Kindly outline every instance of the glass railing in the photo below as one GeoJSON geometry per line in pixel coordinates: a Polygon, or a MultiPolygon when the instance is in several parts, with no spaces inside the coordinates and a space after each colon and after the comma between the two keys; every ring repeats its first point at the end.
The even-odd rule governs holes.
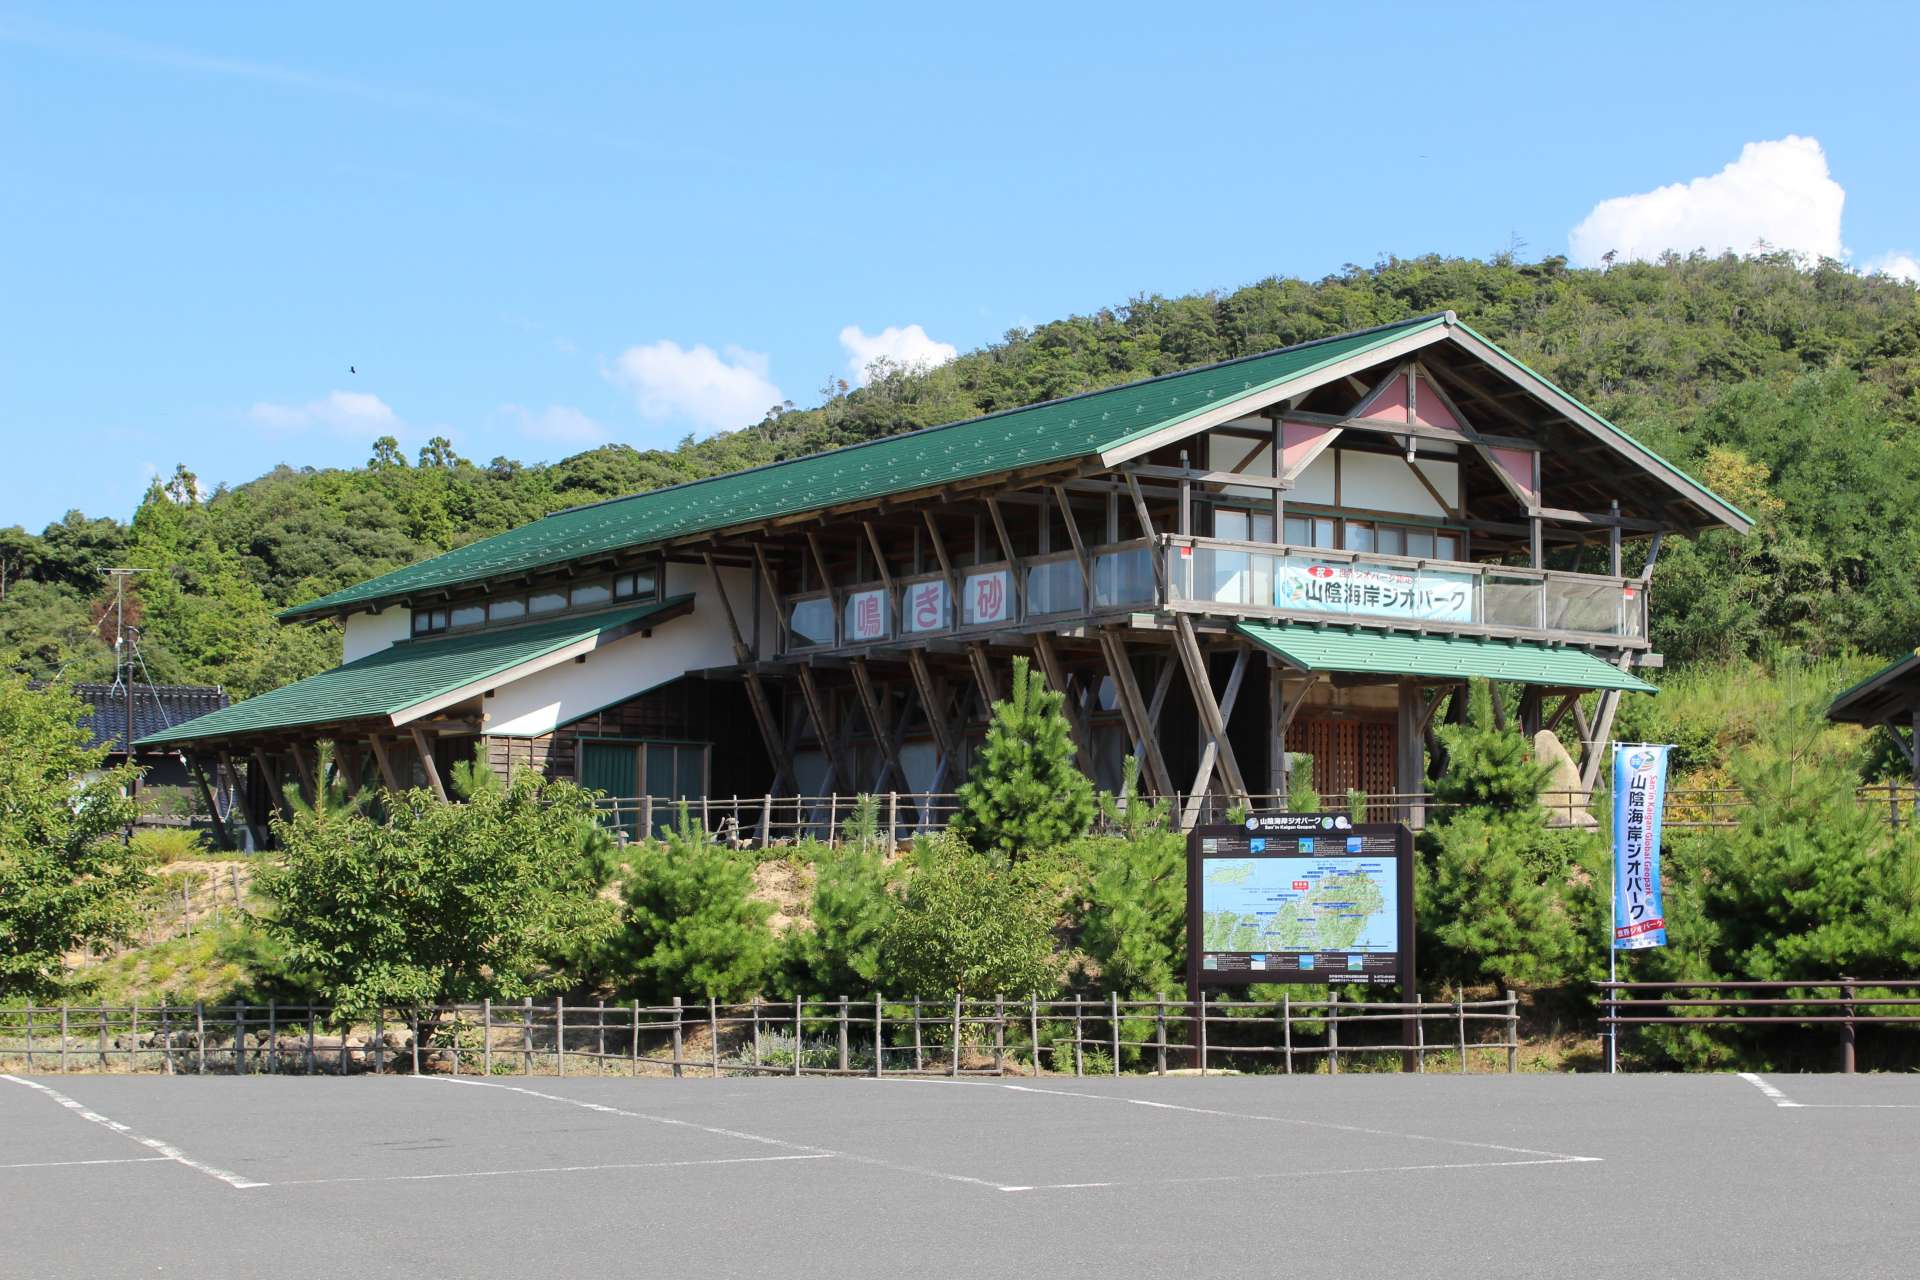
{"type": "Polygon", "coordinates": [[[1382,557],[1177,537],[1169,539],[1166,554],[1170,601],[1225,605],[1254,614],[1381,620],[1417,626],[1637,639],[1644,636],[1645,594],[1639,584],[1623,579],[1396,557],[1382,557]]]}
{"type": "Polygon", "coordinates": [[[1083,611],[1086,603],[1086,581],[1077,556],[1070,551],[1024,560],[1027,615],[1033,617],[1083,611]]]}
{"type": "Polygon", "coordinates": [[[824,593],[810,596],[794,597],[789,600],[788,626],[791,647],[798,648],[830,646],[836,642],[834,607],[830,595],[824,593]]]}
{"type": "Polygon", "coordinates": [[[1135,604],[1154,604],[1158,595],[1151,544],[1143,540],[1094,551],[1095,606],[1102,609],[1135,604]]]}

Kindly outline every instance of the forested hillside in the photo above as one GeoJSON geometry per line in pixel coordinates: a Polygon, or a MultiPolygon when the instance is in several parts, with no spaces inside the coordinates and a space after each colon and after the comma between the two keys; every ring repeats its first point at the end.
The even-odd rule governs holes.
{"type": "Polygon", "coordinates": [[[1148,298],[1024,330],[930,372],[889,371],[869,385],[668,451],[609,446],[548,465],[468,461],[437,439],[409,461],[389,438],[371,443],[368,465],[351,471],[282,467],[248,483],[206,491],[185,469],[153,488],[129,521],[75,512],[39,533],[0,528],[0,663],[35,674],[96,678],[111,671],[111,650],[98,637],[103,564],[138,565],[143,655],[154,681],[222,683],[238,698],[302,677],[338,661],[333,627],[279,627],[275,610],[568,506],[1448,308],[1755,515],[1759,526],[1746,540],[1719,533],[1664,553],[1655,583],[1658,644],[1680,666],[1776,652],[1892,654],[1920,642],[1920,306],[1913,287],[1829,265],[1805,272],[1783,257],[1726,257],[1574,270],[1557,258],[1531,263],[1426,257],[1351,268],[1317,282],[1275,277],[1231,292],[1148,298]]]}

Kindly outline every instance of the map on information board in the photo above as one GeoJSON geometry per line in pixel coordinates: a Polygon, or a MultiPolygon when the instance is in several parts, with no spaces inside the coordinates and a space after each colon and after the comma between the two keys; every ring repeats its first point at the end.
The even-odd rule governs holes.
{"type": "Polygon", "coordinates": [[[1207,952],[1292,952],[1395,953],[1399,945],[1398,872],[1393,858],[1311,856],[1204,859],[1202,891],[1202,949],[1207,952]]]}

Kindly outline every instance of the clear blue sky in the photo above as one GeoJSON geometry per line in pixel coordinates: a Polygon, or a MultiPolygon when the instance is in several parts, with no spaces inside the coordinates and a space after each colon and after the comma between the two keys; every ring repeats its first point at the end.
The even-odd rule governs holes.
{"type": "Polygon", "coordinates": [[[245,480],[276,464],[357,464],[386,429],[411,448],[442,431],[469,457],[558,458],[603,438],[650,446],[756,418],[771,390],[804,405],[850,363],[842,332],[921,326],[932,341],[968,350],[1016,326],[1123,301],[1132,294],[1232,287],[1273,273],[1322,274],[1387,254],[1559,253],[1598,202],[1721,173],[1751,143],[1812,137],[1822,150],[1754,156],[1749,185],[1721,183],[1678,212],[1632,207],[1600,228],[1605,237],[1716,234],[1714,221],[1780,205],[1772,238],[1840,246],[1862,266],[1920,251],[1913,6],[1581,5],[1549,19],[1510,4],[1010,7],[653,6],[328,5],[296,15],[282,6],[16,5],[0,0],[0,524],[42,525],[71,507],[126,517],[152,474],[184,461],[207,482],[245,480]]]}

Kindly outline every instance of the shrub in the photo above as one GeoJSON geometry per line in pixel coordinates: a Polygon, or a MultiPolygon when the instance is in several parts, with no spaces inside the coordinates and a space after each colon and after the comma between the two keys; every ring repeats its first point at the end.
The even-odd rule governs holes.
{"type": "Polygon", "coordinates": [[[978,849],[1015,859],[1062,844],[1088,831],[1094,815],[1093,784],[1077,769],[1069,726],[1062,710],[1064,694],[1049,689],[1024,657],[1014,657],[1010,697],[994,703],[985,741],[967,782],[961,787],[954,829],[978,849]]]}
{"type": "Polygon", "coordinates": [[[202,858],[209,852],[199,832],[181,828],[150,828],[138,831],[132,836],[131,845],[148,865],[164,865],[178,861],[202,858]]]}
{"type": "Polygon", "coordinates": [[[794,994],[858,994],[880,986],[882,945],[896,906],[885,849],[876,832],[877,815],[874,797],[862,796],[848,825],[846,841],[836,849],[824,850],[816,865],[810,929],[796,927],[787,936],[787,982],[794,994]]]}
{"type": "Polygon", "coordinates": [[[625,928],[613,942],[614,963],[633,993],[660,1002],[675,996],[704,996],[728,1002],[757,992],[771,972],[778,950],[769,922],[773,904],[751,899],[754,859],[716,843],[682,808],[674,827],[663,842],[648,841],[638,847],[624,887],[625,928]]]}
{"type": "Polygon", "coordinates": [[[942,833],[916,840],[911,872],[901,901],[884,935],[881,951],[888,983],[903,995],[930,998],[1017,996],[1048,993],[1058,985],[1053,949],[1056,898],[1026,865],[977,853],[951,834],[942,833]]]}
{"type": "Polygon", "coordinates": [[[1150,803],[1132,794],[1137,770],[1129,756],[1122,791],[1123,806],[1107,795],[1101,797],[1104,820],[1119,834],[1085,838],[1077,848],[1090,869],[1081,924],[1081,947],[1100,970],[1102,987],[1126,998],[1142,998],[1181,988],[1185,930],[1185,838],[1168,826],[1166,802],[1150,803]]]}
{"type": "Polygon", "coordinates": [[[444,1003],[539,995],[566,985],[548,957],[611,931],[616,917],[577,857],[584,826],[594,822],[590,797],[571,783],[545,780],[529,772],[461,803],[441,802],[424,789],[386,794],[384,822],[355,811],[312,808],[274,826],[285,852],[281,864],[263,866],[257,883],[275,904],[266,927],[285,946],[289,965],[311,975],[322,997],[349,1014],[385,1006],[416,1013],[444,1003]]]}

